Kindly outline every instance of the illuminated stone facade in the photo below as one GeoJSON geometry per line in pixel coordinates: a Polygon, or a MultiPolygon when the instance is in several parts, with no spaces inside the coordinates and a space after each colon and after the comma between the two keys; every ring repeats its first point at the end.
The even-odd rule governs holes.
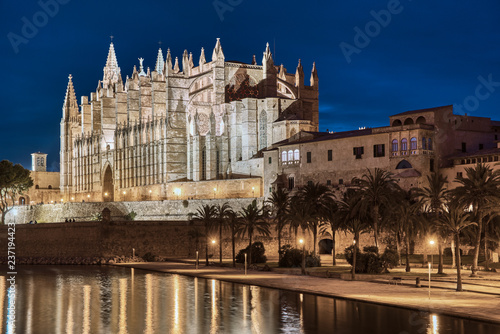
{"type": "Polygon", "coordinates": [[[61,123],[60,182],[64,200],[89,200],[96,201],[228,197],[262,197],[262,150],[301,131],[318,131],[318,77],[314,64],[310,75],[310,86],[304,86],[304,74],[300,60],[295,74],[288,74],[283,66],[275,66],[268,45],[264,53],[261,66],[256,64],[255,56],[251,64],[227,61],[218,39],[208,63],[202,48],[198,66],[194,66],[193,55],[185,51],[181,58],[182,72],[177,57],[173,61],[169,49],[164,59],[163,51],[159,50],[154,70],[145,69],[141,57],[139,71],[134,67],[133,74],[123,82],[114,47],[111,42],[103,77],[95,92],[81,98],[81,105],[77,103],[71,75],[68,84],[61,123]],[[234,183],[235,179],[247,180],[234,183]]]}

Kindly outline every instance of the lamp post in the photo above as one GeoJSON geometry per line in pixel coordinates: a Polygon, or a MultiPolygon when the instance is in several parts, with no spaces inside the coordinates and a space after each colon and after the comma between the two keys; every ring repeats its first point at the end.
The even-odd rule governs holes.
{"type": "MultiPolygon", "coordinates": [[[[433,258],[432,249],[431,251],[431,262],[428,263],[429,271],[429,276],[428,281],[429,279],[429,301],[431,297],[431,272],[432,268],[433,258]]],[[[430,240],[429,244],[432,246],[435,244],[434,240],[430,240]]]]}
{"type": "Polygon", "coordinates": [[[305,273],[305,243],[303,239],[301,239],[300,238],[299,243],[302,244],[302,268],[301,270],[303,275],[305,275],[306,271],[305,273]]]}
{"type": "Polygon", "coordinates": [[[199,264],[199,252],[197,249],[196,254],[196,270],[198,270],[199,264]]]}
{"type": "Polygon", "coordinates": [[[252,187],[252,197],[255,197],[254,194],[255,187],[252,187]]]}
{"type": "Polygon", "coordinates": [[[152,191],[150,188],[149,192],[150,202],[152,198],[152,191]]]}
{"type": "Polygon", "coordinates": [[[214,187],[213,189],[214,191],[214,200],[216,198],[216,194],[217,188],[214,187]]]}
{"type": "Polygon", "coordinates": [[[213,251],[213,258],[215,255],[215,243],[216,243],[215,239],[212,239],[213,251]]]}

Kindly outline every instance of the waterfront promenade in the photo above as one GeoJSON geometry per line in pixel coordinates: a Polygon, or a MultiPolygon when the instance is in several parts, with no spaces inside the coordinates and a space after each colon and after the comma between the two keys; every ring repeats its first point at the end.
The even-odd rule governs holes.
{"type": "MultiPolygon", "coordinates": [[[[402,276],[402,284],[397,284],[391,277],[398,277],[398,270],[392,271],[391,276],[380,276],[369,280],[355,281],[295,274],[293,270],[288,272],[248,270],[248,274],[244,275],[244,270],[240,268],[222,267],[211,265],[207,267],[201,263],[198,270],[193,262],[175,262],[156,262],[116,264],[121,266],[167,273],[186,275],[265,287],[281,289],[324,296],[342,298],[413,309],[420,311],[433,312],[471,319],[500,323],[500,275],[495,273],[480,273],[480,278],[469,278],[469,272],[465,272],[463,276],[463,292],[457,292],[452,269],[447,269],[448,276],[441,278],[433,278],[431,285],[430,300],[427,280],[422,280],[420,288],[415,286],[415,278],[402,276]]],[[[412,272],[422,274],[426,270],[421,268],[412,268],[412,272]]]]}

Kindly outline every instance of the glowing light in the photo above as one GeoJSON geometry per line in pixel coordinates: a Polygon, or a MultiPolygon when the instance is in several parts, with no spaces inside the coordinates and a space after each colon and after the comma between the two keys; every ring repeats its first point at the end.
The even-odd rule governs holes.
{"type": "Polygon", "coordinates": [[[74,200],[74,197],[71,197],[71,200],[74,200]]]}
{"type": "Polygon", "coordinates": [[[126,191],[123,191],[123,195],[126,195],[126,191]]]}
{"type": "Polygon", "coordinates": [[[214,240],[212,240],[212,244],[215,244],[216,241],[214,240]]]}
{"type": "Polygon", "coordinates": [[[109,193],[105,192],[104,196],[108,196],[108,194],[109,193]]]}
{"type": "Polygon", "coordinates": [[[435,243],[435,241],[434,240],[430,240],[429,244],[430,242],[430,245],[434,245],[435,243]]]}
{"type": "Polygon", "coordinates": [[[63,199],[61,197],[60,201],[63,202],[63,199]]]}
{"type": "Polygon", "coordinates": [[[304,242],[303,238],[302,240],[301,238],[299,241],[300,244],[303,244],[304,242]]]}
{"type": "Polygon", "coordinates": [[[174,190],[174,194],[178,196],[181,194],[181,189],[179,188],[175,188],[174,190]]]}
{"type": "Polygon", "coordinates": [[[437,317],[436,315],[432,315],[432,329],[433,329],[432,333],[434,334],[438,334],[439,332],[439,328],[438,324],[437,317]]]}
{"type": "Polygon", "coordinates": [[[90,198],[90,194],[88,194],[87,197],[90,198]]]}
{"type": "Polygon", "coordinates": [[[152,193],[152,190],[149,190],[149,193],[152,193]]]}

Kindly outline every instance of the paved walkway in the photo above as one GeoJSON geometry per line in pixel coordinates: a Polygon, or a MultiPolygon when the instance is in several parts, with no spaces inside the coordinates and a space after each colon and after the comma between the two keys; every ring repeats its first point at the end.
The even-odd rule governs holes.
{"type": "MultiPolygon", "coordinates": [[[[117,264],[123,266],[168,273],[186,275],[259,286],[289,290],[305,293],[363,301],[440,313],[467,318],[500,323],[500,280],[494,276],[476,279],[465,279],[464,286],[465,292],[455,292],[456,283],[450,282],[453,277],[432,281],[430,300],[426,281],[422,281],[422,287],[418,288],[411,282],[403,277],[403,284],[387,284],[389,279],[379,279],[374,282],[362,281],[349,281],[336,279],[249,270],[245,277],[243,270],[232,268],[200,265],[198,271],[193,263],[165,262],[150,262],[146,263],[137,263],[117,264]]],[[[396,271],[393,276],[398,276],[396,271]]]]}

